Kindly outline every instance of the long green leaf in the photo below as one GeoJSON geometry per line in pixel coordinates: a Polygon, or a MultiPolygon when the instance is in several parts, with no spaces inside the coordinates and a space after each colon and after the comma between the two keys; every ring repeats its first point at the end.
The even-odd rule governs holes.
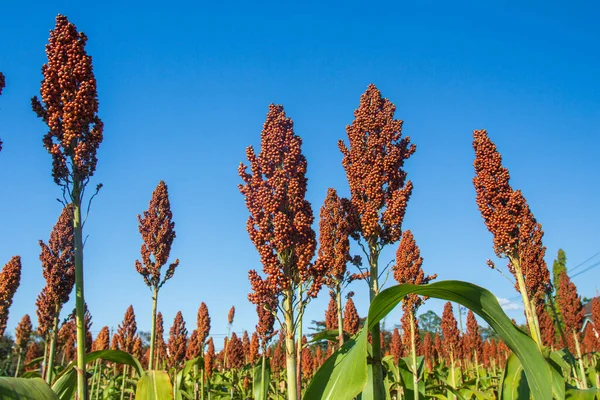
{"type": "Polygon", "coordinates": [[[317,372],[311,381],[304,397],[307,399],[331,400],[336,399],[342,400],[349,399],[354,399],[363,389],[367,381],[367,330],[363,328],[356,337],[349,340],[337,351],[330,357],[326,361],[317,372]]]}
{"type": "Polygon", "coordinates": [[[532,396],[537,400],[546,400],[552,398],[552,383],[550,368],[533,340],[522,331],[516,327],[503,311],[496,298],[492,293],[485,289],[470,283],[459,281],[443,281],[426,285],[414,285],[406,284],[394,286],[383,291],[374,299],[370,306],[368,318],[368,325],[370,329],[390,312],[408,294],[412,293],[456,302],[468,308],[485,320],[503,340],[522,362],[532,396]]]}
{"type": "Polygon", "coordinates": [[[257,361],[257,362],[252,371],[253,375],[253,392],[254,400],[268,400],[268,392],[271,375],[270,377],[270,363],[268,357],[265,361],[265,366],[264,379],[261,378],[262,372],[262,358],[257,361]]]}
{"type": "Polygon", "coordinates": [[[172,392],[173,390],[170,379],[166,371],[161,371],[151,370],[153,371],[148,371],[138,380],[135,396],[136,400],[163,400],[172,398],[173,396],[172,392]]]}
{"type": "Polygon", "coordinates": [[[40,378],[27,379],[23,378],[0,377],[0,399],[5,400],[59,400],[59,398],[52,390],[45,381],[40,378]]]}
{"type": "MultiPolygon", "coordinates": [[[[510,400],[529,399],[530,392],[526,377],[521,363],[514,353],[508,357],[501,383],[499,387],[499,398],[503,400],[510,400]]],[[[548,399],[552,399],[551,395],[548,399]]]]}

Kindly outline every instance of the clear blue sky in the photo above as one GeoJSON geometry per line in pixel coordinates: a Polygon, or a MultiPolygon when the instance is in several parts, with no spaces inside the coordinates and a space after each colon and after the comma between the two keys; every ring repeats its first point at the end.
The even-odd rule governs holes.
{"type": "MultiPolygon", "coordinates": [[[[522,190],[545,231],[546,261],[551,264],[559,248],[565,249],[571,268],[599,251],[600,96],[597,7],[590,2],[486,5],[482,2],[369,2],[362,5],[313,3],[201,2],[31,2],[3,3],[0,30],[0,70],[7,76],[7,87],[0,99],[0,134],[5,146],[0,156],[1,264],[17,253],[23,260],[23,277],[10,312],[9,332],[25,312],[35,316],[35,298],[43,286],[37,240],[46,240],[60,212],[60,190],[51,179],[51,160],[40,142],[46,128],[30,109],[29,98],[39,93],[45,44],[57,13],[63,13],[89,36],[87,50],[92,56],[99,89],[100,115],[105,123],[105,138],[98,153],[98,170],[91,184],[105,184],[95,201],[84,233],[89,236],[85,251],[86,293],[96,332],[104,325],[117,328],[127,307],[133,303],[140,330],[149,330],[151,294],[133,267],[141,245],[136,216],[146,209],[153,189],[161,178],[168,184],[177,234],[171,255],[182,260],[175,276],[160,292],[159,306],[169,327],[178,309],[182,311],[192,331],[200,301],[208,303],[215,335],[226,332],[226,311],[234,304],[238,310],[234,330],[253,329],[256,319],[254,307],[247,300],[247,269],[262,267],[245,230],[247,211],[238,188],[237,168],[249,144],[257,146],[269,102],[282,103],[294,123],[308,161],[308,196],[316,216],[329,186],[349,193],[336,140],[342,139],[363,91],[371,81],[397,105],[397,117],[405,121],[404,131],[417,145],[417,151],[405,166],[415,187],[403,226],[412,230],[425,258],[424,269],[442,279],[463,279],[487,287],[499,297],[511,300],[517,294],[508,282],[486,267],[485,260],[493,255],[492,240],[476,207],[473,185],[472,129],[486,128],[498,146],[511,173],[513,186],[522,190]]],[[[581,295],[593,296],[599,284],[600,267],[574,278],[581,295]]],[[[308,307],[307,320],[322,318],[328,297],[325,293],[308,307]]],[[[361,316],[367,312],[366,287],[359,283],[353,287],[361,316]]],[[[381,256],[384,266],[393,256],[396,248],[390,248],[381,256]]],[[[433,301],[423,307],[441,312],[442,303],[433,301]]],[[[399,323],[399,311],[387,319],[388,326],[399,323]]],[[[523,322],[522,310],[511,310],[509,315],[523,322]]]]}

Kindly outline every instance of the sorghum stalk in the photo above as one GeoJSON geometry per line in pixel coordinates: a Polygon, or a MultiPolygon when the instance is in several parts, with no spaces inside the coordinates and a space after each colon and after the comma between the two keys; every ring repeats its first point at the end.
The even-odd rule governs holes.
{"type": "Polygon", "coordinates": [[[286,363],[288,390],[288,400],[298,400],[297,389],[297,377],[296,373],[297,369],[296,360],[296,350],[294,340],[294,334],[293,330],[294,322],[293,293],[291,289],[284,290],[283,308],[285,323],[287,328],[285,331],[286,357],[286,363]]]}
{"type": "MultiPolygon", "coordinates": [[[[341,140],[337,144],[344,156],[342,162],[347,176],[351,194],[351,235],[360,244],[369,264],[369,295],[371,303],[380,290],[378,260],[383,247],[399,240],[402,232],[401,228],[408,200],[412,192],[412,183],[406,180],[406,173],[403,169],[404,160],[409,158],[416,150],[416,146],[410,144],[410,138],[406,137],[402,138],[402,121],[394,119],[395,107],[389,100],[385,99],[374,85],[370,85],[361,97],[359,108],[354,112],[355,120],[346,129],[349,142],[349,148],[341,140]],[[360,242],[361,236],[365,243],[360,242]]],[[[379,322],[371,328],[372,347],[371,364],[373,375],[373,393],[369,395],[375,400],[385,399],[379,322]]]]}
{"type": "Polygon", "coordinates": [[[97,162],[96,152],[102,140],[103,124],[97,115],[98,104],[95,78],[92,69],[91,57],[86,54],[85,47],[88,38],[83,33],[77,32],[76,27],[68,21],[65,16],[58,15],[56,19],[56,28],[51,32],[46,51],[49,62],[42,67],[44,78],[41,87],[41,102],[36,96],[32,100],[32,109],[48,126],[49,130],[43,140],[44,146],[52,156],[54,181],[63,188],[63,193],[70,198],[73,208],[75,268],[77,344],[77,386],[76,399],[87,400],[88,396],[86,385],[85,361],[86,337],[84,321],[83,254],[81,208],[84,191],[90,177],[94,174],[97,162]]]}
{"type": "Polygon", "coordinates": [[[338,290],[336,293],[337,312],[338,322],[338,332],[339,338],[338,336],[339,345],[340,349],[344,342],[344,332],[343,328],[342,307],[341,290],[338,290]]]}
{"type": "Polygon", "coordinates": [[[414,314],[411,310],[409,319],[410,323],[411,343],[411,349],[412,369],[413,367],[412,376],[413,374],[414,399],[417,400],[419,399],[419,395],[418,382],[419,382],[418,375],[418,371],[416,357],[416,336],[414,318],[414,314]]]}
{"type": "MultiPolygon", "coordinates": [[[[141,247],[141,261],[135,260],[135,267],[138,273],[142,275],[145,283],[152,291],[152,306],[151,327],[156,328],[158,291],[172,277],[179,263],[178,259],[169,265],[164,278],[161,275],[161,269],[168,261],[173,241],[176,236],[174,229],[175,224],[172,220],[172,215],[167,186],[164,181],[160,181],[152,194],[148,209],[142,216],[138,214],[139,230],[144,242],[141,247]]],[[[153,370],[156,347],[156,339],[155,328],[151,332],[150,354],[148,362],[148,369],[153,370]]]]}
{"type": "Polygon", "coordinates": [[[48,358],[46,377],[46,382],[51,386],[53,376],[54,360],[56,349],[56,344],[57,340],[59,319],[60,312],[60,308],[57,304],[54,318],[52,330],[50,333],[50,341],[47,358],[48,358]]]}

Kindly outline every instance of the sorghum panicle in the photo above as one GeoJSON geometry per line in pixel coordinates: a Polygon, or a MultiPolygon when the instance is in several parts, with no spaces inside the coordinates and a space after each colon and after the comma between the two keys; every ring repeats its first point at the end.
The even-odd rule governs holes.
{"type": "Polygon", "coordinates": [[[453,312],[453,308],[451,302],[447,302],[444,307],[441,320],[441,327],[444,339],[444,345],[446,349],[453,352],[457,350],[460,344],[460,333],[458,329],[457,322],[454,316],[453,312]]]}
{"type": "Polygon", "coordinates": [[[338,323],[337,304],[335,298],[331,295],[327,310],[325,316],[325,328],[328,330],[338,330],[338,323]]]}
{"type": "Polygon", "coordinates": [[[575,350],[573,334],[574,331],[579,337],[584,317],[584,312],[580,297],[577,292],[577,288],[573,282],[572,282],[565,271],[560,274],[558,285],[558,303],[564,323],[567,329],[566,336],[567,342],[571,351],[575,354],[575,350]]]}
{"type": "Polygon", "coordinates": [[[104,326],[100,331],[97,336],[93,343],[92,350],[93,351],[108,350],[110,347],[110,332],[108,326],[104,326]]]}
{"type": "Polygon", "coordinates": [[[9,309],[12,304],[14,295],[20,283],[21,273],[21,260],[20,256],[13,256],[9,262],[5,265],[0,273],[0,338],[4,335],[9,314],[9,309]]]}
{"type": "Polygon", "coordinates": [[[132,305],[131,304],[125,312],[124,319],[117,329],[118,345],[119,349],[126,352],[131,353],[135,344],[137,330],[137,326],[135,318],[135,313],[132,305]]]}
{"type": "Polygon", "coordinates": [[[404,354],[404,348],[403,341],[398,328],[394,328],[391,339],[390,348],[390,352],[396,363],[404,354]]]}
{"type": "Polygon", "coordinates": [[[465,353],[465,357],[469,359],[473,358],[473,352],[475,352],[480,360],[482,355],[482,347],[483,345],[479,326],[474,314],[470,309],[467,315],[467,329],[464,337],[465,353]]]}
{"type": "Polygon", "coordinates": [[[164,181],[161,180],[153,192],[149,205],[148,210],[143,212],[143,216],[138,215],[139,231],[142,237],[143,241],[141,248],[141,262],[136,259],[135,264],[137,272],[141,274],[147,286],[154,288],[159,288],[169,279],[174,275],[174,272],[179,263],[178,259],[169,265],[165,275],[161,281],[161,269],[167,262],[170,255],[171,248],[173,241],[176,236],[174,228],[175,224],[172,220],[172,215],[167,186],[164,181]]]}
{"type": "Polygon", "coordinates": [[[207,346],[207,350],[205,354],[204,365],[205,372],[209,380],[211,376],[214,369],[215,356],[215,352],[214,343],[212,337],[208,339],[207,346]]]}
{"type": "Polygon", "coordinates": [[[205,303],[203,301],[198,309],[197,318],[197,339],[200,347],[201,353],[204,349],[204,346],[209,335],[210,334],[211,322],[208,309],[205,303]]]}
{"type": "Polygon", "coordinates": [[[42,70],[44,77],[41,84],[41,102],[36,96],[32,100],[32,109],[47,124],[49,129],[43,140],[44,146],[53,158],[53,175],[55,183],[66,185],[72,173],[80,182],[94,175],[97,163],[96,152],[103,138],[103,124],[97,114],[98,106],[96,83],[92,67],[92,59],[85,51],[87,36],[81,32],[64,16],[59,14],[56,18],[56,26],[50,33],[49,41],[46,47],[48,63],[43,65],[42,70]]]}
{"type": "Polygon", "coordinates": [[[261,277],[255,270],[248,271],[253,293],[249,295],[249,300],[255,304],[265,303],[265,299],[277,297],[284,290],[313,279],[308,295],[315,297],[323,282],[323,277],[316,274],[311,265],[316,246],[315,233],[311,227],[314,219],[310,203],[305,199],[307,180],[306,176],[307,162],[301,151],[302,138],[294,134],[292,120],[287,117],[282,106],[271,104],[261,135],[261,152],[257,155],[252,147],[248,147],[246,153],[250,166],[250,173],[244,164],[240,164],[238,172],[244,183],[239,185],[239,190],[245,197],[247,207],[250,213],[247,223],[247,230],[260,255],[265,277],[261,277]]]}
{"type": "Polygon", "coordinates": [[[360,323],[360,319],[353,301],[352,298],[348,298],[344,310],[344,317],[343,321],[344,327],[344,331],[349,333],[350,335],[354,335],[358,332],[360,323]]]}
{"type": "Polygon", "coordinates": [[[226,345],[227,357],[227,364],[226,368],[231,369],[236,369],[241,368],[244,364],[245,359],[244,352],[243,344],[234,331],[232,334],[227,346],[226,345]]]}
{"type": "Polygon", "coordinates": [[[415,152],[416,146],[410,143],[410,137],[402,137],[402,121],[394,119],[396,107],[389,100],[382,97],[380,92],[372,83],[361,97],[359,107],[354,113],[355,119],[346,129],[349,142],[349,148],[340,140],[338,145],[344,157],[342,161],[349,183],[353,208],[357,215],[359,225],[357,229],[369,243],[379,240],[381,245],[395,242],[400,238],[403,217],[412,191],[412,183],[406,180],[406,172],[402,169],[405,161],[415,152]]]}
{"type": "Polygon", "coordinates": [[[17,348],[22,351],[26,348],[31,337],[32,329],[32,325],[31,320],[28,314],[25,314],[17,326],[15,332],[15,343],[17,348]]]}
{"type": "Polygon", "coordinates": [[[172,326],[170,329],[170,333],[168,341],[168,352],[169,356],[168,361],[169,367],[177,367],[181,365],[185,359],[186,352],[187,336],[188,332],[186,328],[184,320],[181,311],[178,311],[175,318],[172,326]]]}

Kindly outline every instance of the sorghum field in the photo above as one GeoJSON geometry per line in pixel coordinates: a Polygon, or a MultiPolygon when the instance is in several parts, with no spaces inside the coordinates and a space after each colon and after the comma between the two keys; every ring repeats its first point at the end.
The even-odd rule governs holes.
{"type": "MultiPolygon", "coordinates": [[[[225,315],[212,315],[201,294],[189,294],[189,301],[199,305],[196,318],[185,320],[179,311],[172,322],[162,319],[161,303],[170,301],[163,293],[180,271],[179,260],[171,250],[177,235],[167,182],[161,180],[149,197],[148,208],[137,215],[141,247],[133,268],[140,274],[136,285],[147,286],[151,325],[149,332],[138,329],[134,307],[130,305],[115,331],[98,319],[92,322],[103,327],[91,335],[92,315],[85,302],[88,291],[104,290],[83,280],[87,217],[94,218],[94,203],[102,200],[102,186],[93,179],[103,160],[96,155],[110,129],[105,129],[99,108],[98,86],[86,46],[88,39],[66,15],[58,15],[48,39],[39,92],[31,100],[32,117],[45,124],[38,141],[49,153],[45,164],[63,208],[46,240],[39,241],[39,268],[46,284],[35,300],[36,315],[16,315],[10,309],[21,282],[22,263],[19,254],[8,260],[0,273],[0,399],[139,399],[215,400],[226,399],[376,399],[600,399],[600,298],[584,299],[567,273],[565,252],[560,250],[552,267],[547,266],[542,225],[527,202],[528,187],[516,187],[501,153],[517,153],[523,148],[495,145],[499,132],[472,131],[472,183],[475,195],[472,205],[491,234],[489,248],[503,263],[482,259],[480,268],[487,268],[490,279],[513,288],[523,305],[524,325],[510,319],[490,290],[464,281],[438,279],[436,265],[423,263],[418,236],[403,224],[413,192],[413,181],[405,168],[417,150],[396,114],[396,105],[382,94],[386,89],[370,84],[356,100],[355,112],[337,146],[322,152],[341,152],[349,196],[342,197],[340,188],[329,188],[320,209],[307,200],[307,159],[291,118],[282,105],[269,104],[258,146],[249,146],[238,169],[239,199],[247,208],[246,232],[260,259],[260,265],[247,272],[251,288],[246,300],[256,308],[256,328],[238,335],[233,328],[236,317],[235,306],[225,315]],[[317,297],[330,299],[314,331],[305,313],[317,297]],[[445,301],[442,316],[418,311],[431,298],[445,301]],[[368,314],[359,315],[354,291],[368,291],[368,314]],[[224,342],[211,336],[215,319],[228,322],[224,342]],[[381,322],[394,310],[401,310],[401,319],[388,329],[381,322]],[[19,321],[13,334],[6,332],[8,317],[19,321]],[[392,262],[382,256],[384,249],[396,253],[392,262]],[[74,299],[74,309],[65,306],[74,299]],[[584,305],[592,312],[586,317],[584,305]]],[[[0,74],[0,90],[11,85],[11,77],[0,74]]]]}

